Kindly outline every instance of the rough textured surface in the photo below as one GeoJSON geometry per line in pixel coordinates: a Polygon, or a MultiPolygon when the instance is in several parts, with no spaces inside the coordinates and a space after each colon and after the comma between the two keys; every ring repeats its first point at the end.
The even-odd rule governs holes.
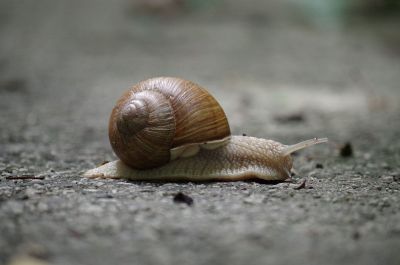
{"type": "Polygon", "coordinates": [[[56,264],[399,264],[400,256],[400,128],[399,22],[394,18],[371,18],[366,21],[356,19],[339,23],[333,16],[321,23],[305,15],[309,9],[289,1],[207,1],[200,5],[193,1],[183,12],[177,0],[167,8],[154,8],[129,0],[103,1],[4,0],[0,2],[0,173],[0,263],[4,264],[14,256],[28,255],[56,264]],[[157,75],[181,76],[210,89],[226,111],[233,133],[269,138],[289,144],[317,136],[329,136],[330,143],[299,152],[295,157],[296,183],[306,177],[305,189],[293,183],[230,182],[188,183],[160,183],[86,179],[81,177],[82,172],[114,157],[107,139],[107,120],[113,105],[125,89],[138,81],[157,75]],[[193,205],[173,202],[179,191],[193,199],[193,205]],[[340,149],[348,141],[353,155],[340,157],[340,149]],[[18,180],[13,177],[33,175],[39,179],[18,180]]]}

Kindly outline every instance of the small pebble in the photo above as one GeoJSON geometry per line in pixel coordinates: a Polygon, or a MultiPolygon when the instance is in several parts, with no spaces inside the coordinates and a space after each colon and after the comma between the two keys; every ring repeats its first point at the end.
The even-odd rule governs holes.
{"type": "Polygon", "coordinates": [[[356,231],[354,233],[353,231],[352,237],[355,241],[356,240],[360,239],[361,235],[360,232],[356,231]]]}
{"type": "Polygon", "coordinates": [[[396,182],[400,182],[400,174],[395,174],[397,175],[393,175],[393,180],[396,182]]]}
{"type": "Polygon", "coordinates": [[[304,189],[306,186],[306,179],[303,179],[299,185],[293,188],[296,190],[304,189]]]}
{"type": "Polygon", "coordinates": [[[106,184],[103,182],[96,182],[95,185],[96,187],[100,187],[106,184]]]}
{"type": "Polygon", "coordinates": [[[305,120],[305,118],[303,114],[301,113],[293,113],[291,114],[278,116],[276,117],[275,118],[276,121],[282,123],[295,123],[304,122],[305,120]]]}
{"type": "Polygon", "coordinates": [[[389,183],[394,181],[394,177],[389,175],[383,175],[382,177],[381,175],[381,180],[385,182],[388,182],[389,183]]]}
{"type": "Polygon", "coordinates": [[[348,143],[345,143],[345,145],[341,147],[340,152],[340,156],[343,157],[349,157],[353,156],[353,150],[352,146],[350,142],[346,142],[348,143]]]}
{"type": "Polygon", "coordinates": [[[193,204],[193,200],[190,196],[186,195],[181,192],[178,193],[174,196],[173,201],[176,203],[184,203],[190,206],[193,204]]]}

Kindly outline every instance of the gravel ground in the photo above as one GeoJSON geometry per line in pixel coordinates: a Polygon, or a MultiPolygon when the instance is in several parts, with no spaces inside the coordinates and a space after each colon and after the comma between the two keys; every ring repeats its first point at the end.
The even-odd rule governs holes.
{"type": "Polygon", "coordinates": [[[400,264],[400,106],[400,39],[398,18],[361,21],[318,23],[305,17],[292,1],[253,1],[245,6],[240,0],[223,4],[217,1],[184,9],[178,5],[157,11],[133,1],[18,1],[0,1],[0,193],[0,264],[22,264],[22,259],[53,264],[400,264]],[[287,144],[318,136],[329,136],[330,143],[296,153],[293,183],[238,182],[174,183],[140,182],[82,178],[82,173],[106,160],[115,160],[107,139],[107,121],[111,108],[124,90],[140,80],[159,75],[180,76],[206,86],[226,110],[233,133],[270,138],[287,144]],[[12,179],[20,176],[33,176],[38,179],[12,179]],[[306,187],[297,189],[304,178],[306,187]]]}

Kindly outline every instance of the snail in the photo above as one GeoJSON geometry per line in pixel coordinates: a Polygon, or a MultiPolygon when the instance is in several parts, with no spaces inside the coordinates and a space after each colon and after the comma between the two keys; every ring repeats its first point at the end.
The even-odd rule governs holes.
{"type": "Polygon", "coordinates": [[[320,143],[327,142],[327,138],[315,138],[292,145],[285,145],[275,141],[246,136],[232,136],[226,115],[217,101],[205,89],[190,81],[171,77],[157,77],[140,82],[124,93],[112,111],[109,122],[109,137],[112,148],[120,160],[107,163],[84,173],[85,177],[122,178],[133,180],[193,181],[224,180],[228,181],[258,178],[266,180],[284,180],[291,177],[292,159],[290,154],[298,150],[320,143]]]}

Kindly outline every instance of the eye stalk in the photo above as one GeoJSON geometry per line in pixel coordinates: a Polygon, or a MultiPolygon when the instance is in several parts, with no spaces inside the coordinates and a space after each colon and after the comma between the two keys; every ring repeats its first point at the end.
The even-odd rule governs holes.
{"type": "Polygon", "coordinates": [[[294,152],[311,146],[322,143],[328,142],[328,138],[314,138],[312,139],[306,140],[296,144],[285,147],[281,152],[283,156],[286,156],[293,153],[294,152]]]}

